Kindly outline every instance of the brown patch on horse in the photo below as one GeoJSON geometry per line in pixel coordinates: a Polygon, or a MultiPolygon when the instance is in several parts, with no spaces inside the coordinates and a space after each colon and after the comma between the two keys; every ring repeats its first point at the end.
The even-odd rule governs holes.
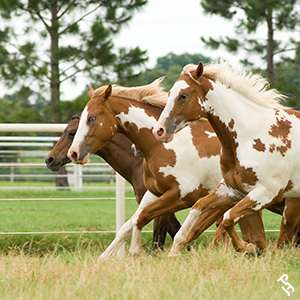
{"type": "Polygon", "coordinates": [[[231,120],[228,124],[228,127],[231,129],[233,129],[234,125],[234,121],[232,118],[231,120]]]}
{"type": "MultiPolygon", "coordinates": [[[[283,143],[284,145],[276,147],[276,150],[281,153],[282,156],[284,156],[287,150],[291,148],[291,142],[288,138],[289,133],[292,126],[291,125],[291,121],[284,119],[282,119],[276,118],[276,124],[272,125],[270,131],[269,129],[269,134],[274,137],[280,139],[283,143]]],[[[271,152],[275,151],[272,149],[274,151],[269,151],[271,152]]]]}
{"type": "Polygon", "coordinates": [[[193,122],[190,126],[192,135],[193,143],[198,151],[199,157],[205,157],[209,158],[220,154],[221,145],[219,140],[216,136],[214,137],[209,138],[211,142],[207,142],[205,147],[203,147],[203,140],[207,140],[208,132],[214,133],[212,130],[210,123],[205,119],[200,119],[200,120],[193,122]]]}
{"type": "Polygon", "coordinates": [[[255,185],[258,180],[256,173],[254,172],[252,168],[239,167],[241,168],[241,172],[242,180],[243,182],[248,184],[251,185],[255,185]]]}
{"type": "Polygon", "coordinates": [[[294,185],[293,183],[290,179],[285,189],[285,193],[286,192],[290,190],[293,190],[291,189],[295,186],[294,185]]]}
{"type": "Polygon", "coordinates": [[[276,147],[274,143],[273,143],[269,145],[269,151],[272,153],[275,151],[276,147]]]}
{"type": "Polygon", "coordinates": [[[254,141],[253,148],[258,151],[261,152],[265,152],[266,148],[265,144],[262,143],[260,139],[254,139],[254,141]]]}

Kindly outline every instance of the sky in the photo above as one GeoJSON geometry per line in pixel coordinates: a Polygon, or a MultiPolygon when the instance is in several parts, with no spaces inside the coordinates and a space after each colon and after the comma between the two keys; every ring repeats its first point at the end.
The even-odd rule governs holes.
{"type": "MultiPolygon", "coordinates": [[[[148,2],[140,11],[136,11],[129,24],[123,27],[113,41],[116,48],[124,47],[129,48],[140,47],[141,50],[147,50],[148,61],[145,65],[146,68],[154,68],[157,58],[162,57],[171,52],[179,55],[186,52],[191,54],[200,53],[213,59],[217,59],[221,58],[226,59],[230,58],[230,61],[238,61],[232,55],[224,50],[212,51],[205,46],[200,40],[200,36],[217,38],[221,35],[229,35],[234,32],[234,28],[233,23],[216,16],[204,15],[203,10],[200,4],[200,0],[148,0],[148,2]]],[[[72,99],[79,95],[84,89],[88,82],[81,78],[76,85],[68,82],[62,85],[62,101],[67,97],[72,99]],[[68,90],[68,94],[63,92],[68,90]]]]}
{"type": "MultiPolygon", "coordinates": [[[[238,61],[237,56],[229,53],[224,50],[213,51],[205,46],[200,39],[201,35],[206,38],[210,37],[217,38],[221,36],[234,35],[234,22],[223,19],[221,17],[205,15],[200,4],[200,0],[148,0],[148,3],[140,10],[135,12],[133,17],[129,24],[123,27],[119,33],[115,36],[113,41],[116,47],[134,48],[138,46],[142,51],[147,50],[147,54],[149,61],[145,64],[145,68],[153,68],[158,57],[162,57],[171,52],[179,55],[186,52],[192,54],[198,53],[210,57],[214,60],[221,58],[229,60],[231,64],[238,65],[238,61]]],[[[69,80],[61,84],[61,100],[67,100],[74,99],[84,91],[89,83],[87,78],[82,76],[78,79],[76,85],[69,80]]],[[[15,91],[6,91],[2,86],[0,94],[1,98],[6,92],[11,93],[15,91]]]]}

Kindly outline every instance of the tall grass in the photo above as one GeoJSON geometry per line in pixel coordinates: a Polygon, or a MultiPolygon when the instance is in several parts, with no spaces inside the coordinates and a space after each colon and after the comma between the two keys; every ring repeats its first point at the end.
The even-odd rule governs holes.
{"type": "MultiPolygon", "coordinates": [[[[152,234],[143,233],[143,252],[138,258],[132,258],[127,254],[121,259],[115,257],[107,261],[98,261],[99,256],[114,238],[114,234],[65,234],[7,235],[0,236],[0,299],[8,300],[13,299],[81,300],[96,299],[247,299],[283,299],[287,296],[280,286],[284,285],[276,280],[283,274],[288,274],[290,283],[296,288],[290,299],[299,299],[300,270],[300,250],[288,247],[272,252],[277,234],[267,234],[270,246],[260,257],[250,256],[233,251],[231,247],[222,246],[216,249],[208,248],[213,235],[209,233],[203,235],[193,243],[191,252],[185,252],[177,259],[170,260],[166,257],[172,242],[169,237],[164,251],[153,253],[151,249],[152,234]]],[[[115,203],[109,200],[97,201],[20,201],[0,201],[0,231],[99,230],[115,230],[115,203]]],[[[52,197],[114,197],[114,191],[89,191],[78,193],[70,191],[60,191],[0,190],[0,199],[13,198],[52,197]]],[[[279,229],[281,217],[266,211],[264,215],[265,229],[279,229]]],[[[135,200],[126,200],[126,220],[130,217],[137,207],[135,200]]],[[[189,210],[177,213],[180,222],[184,220],[189,210]]],[[[133,196],[132,192],[127,193],[128,198],[133,196]]],[[[146,229],[152,229],[151,223],[146,229]]]]}
{"type": "Polygon", "coordinates": [[[224,299],[241,299],[258,300],[285,299],[287,296],[281,287],[284,285],[276,280],[283,274],[288,274],[289,282],[295,289],[290,298],[299,300],[300,292],[300,274],[299,269],[300,259],[299,250],[288,247],[272,252],[272,244],[260,257],[250,256],[234,252],[231,248],[221,247],[217,249],[212,249],[202,246],[195,247],[190,253],[186,252],[179,258],[170,260],[166,256],[166,252],[160,252],[155,255],[144,252],[138,258],[133,258],[127,255],[121,259],[115,258],[105,261],[98,261],[99,252],[77,250],[76,252],[50,253],[42,257],[11,251],[8,255],[0,254],[0,299],[38,299],[57,300],[120,299],[124,300],[129,299],[224,299]]]}

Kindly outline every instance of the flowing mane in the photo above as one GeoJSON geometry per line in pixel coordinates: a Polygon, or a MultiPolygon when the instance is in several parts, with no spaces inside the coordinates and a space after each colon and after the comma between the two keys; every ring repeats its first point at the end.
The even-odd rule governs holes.
{"type": "MultiPolygon", "coordinates": [[[[116,85],[113,85],[112,94],[114,96],[118,96],[133,99],[137,101],[153,105],[153,106],[160,107],[164,108],[167,102],[168,98],[168,94],[164,91],[162,85],[161,87],[161,83],[165,77],[162,77],[157,79],[151,83],[147,85],[135,87],[124,87],[116,85]]],[[[94,91],[94,97],[99,96],[105,90],[107,86],[102,86],[94,91]]]]}
{"type": "MultiPolygon", "coordinates": [[[[204,67],[204,76],[208,77],[221,83],[249,99],[250,100],[264,107],[271,108],[280,108],[284,107],[279,103],[287,97],[275,89],[269,89],[269,82],[264,78],[258,74],[254,74],[251,72],[239,71],[241,72],[231,70],[228,66],[226,61],[221,63],[212,63],[204,67]]],[[[195,70],[197,66],[193,64],[188,64],[183,69],[182,74],[187,74],[191,77],[191,72],[195,70]]]]}

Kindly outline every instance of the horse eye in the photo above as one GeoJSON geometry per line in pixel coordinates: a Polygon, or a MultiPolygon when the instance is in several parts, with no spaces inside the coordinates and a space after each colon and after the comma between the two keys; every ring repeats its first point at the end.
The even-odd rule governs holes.
{"type": "Polygon", "coordinates": [[[181,100],[185,100],[187,97],[187,95],[185,94],[181,94],[178,99],[181,100]]]}
{"type": "Polygon", "coordinates": [[[69,137],[73,137],[72,138],[75,136],[75,132],[70,132],[69,135],[69,137]]]}
{"type": "Polygon", "coordinates": [[[88,121],[90,122],[94,122],[96,119],[96,117],[94,116],[90,116],[92,117],[89,117],[88,121]]]}

